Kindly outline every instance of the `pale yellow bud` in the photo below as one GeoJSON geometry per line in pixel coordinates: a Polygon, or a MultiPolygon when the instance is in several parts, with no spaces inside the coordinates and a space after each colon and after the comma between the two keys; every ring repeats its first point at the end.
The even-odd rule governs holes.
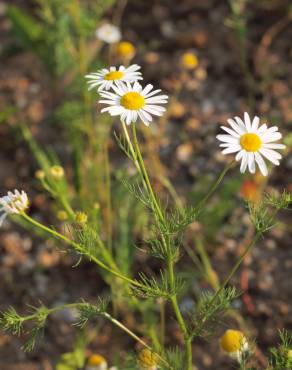
{"type": "Polygon", "coordinates": [[[66,211],[62,210],[59,210],[57,213],[57,217],[60,221],[64,221],[68,220],[68,213],[67,215],[66,211]]]}
{"type": "Polygon", "coordinates": [[[40,180],[44,179],[45,177],[45,172],[42,170],[37,170],[35,173],[35,177],[40,180]]]}
{"type": "Polygon", "coordinates": [[[63,178],[64,176],[64,170],[61,166],[57,165],[55,165],[50,168],[50,173],[52,177],[56,180],[59,180],[63,178]]]}

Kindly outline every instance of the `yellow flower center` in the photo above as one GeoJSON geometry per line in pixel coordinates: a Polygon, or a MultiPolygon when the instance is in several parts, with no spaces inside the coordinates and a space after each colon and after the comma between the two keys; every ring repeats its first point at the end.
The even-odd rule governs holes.
{"type": "Polygon", "coordinates": [[[262,142],[260,138],[257,134],[251,133],[247,133],[243,135],[242,135],[240,139],[240,145],[248,152],[255,152],[259,150],[262,144],[262,142]]]}
{"type": "Polygon", "coordinates": [[[124,75],[124,73],[120,71],[113,71],[108,73],[107,73],[104,78],[106,80],[117,80],[121,79],[124,75]]]}
{"type": "Polygon", "coordinates": [[[100,355],[96,354],[95,354],[91,356],[90,357],[88,361],[88,365],[91,366],[95,366],[100,365],[104,363],[106,363],[106,361],[104,357],[100,355]]]}
{"type": "Polygon", "coordinates": [[[135,52],[136,51],[134,45],[129,42],[125,41],[121,41],[117,46],[117,54],[121,57],[127,58],[131,58],[134,56],[135,52]]]}
{"type": "Polygon", "coordinates": [[[136,92],[129,92],[122,96],[122,97],[120,101],[120,104],[127,109],[132,110],[138,110],[142,108],[145,104],[145,100],[143,96],[136,92]]]}
{"type": "Polygon", "coordinates": [[[232,352],[240,351],[242,347],[244,341],[244,337],[243,333],[237,330],[227,330],[221,338],[220,343],[223,350],[229,353],[234,353],[232,352]]]}

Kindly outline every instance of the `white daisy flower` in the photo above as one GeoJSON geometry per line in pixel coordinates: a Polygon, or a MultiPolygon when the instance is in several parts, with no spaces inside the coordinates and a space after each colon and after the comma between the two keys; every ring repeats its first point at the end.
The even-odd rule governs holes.
{"type": "Polygon", "coordinates": [[[121,39],[121,33],[119,28],[109,23],[105,23],[99,27],[96,31],[96,37],[102,41],[103,41],[110,44],[119,42],[121,39]]]}
{"type": "Polygon", "coordinates": [[[280,140],[282,136],[277,126],[275,126],[268,128],[266,124],[259,125],[260,119],[256,115],[251,122],[251,120],[248,113],[244,112],[244,121],[238,117],[232,119],[228,119],[231,128],[221,126],[222,129],[227,132],[227,134],[221,135],[217,135],[217,139],[223,143],[219,146],[225,148],[222,152],[224,154],[237,153],[235,158],[236,162],[241,160],[240,172],[244,173],[248,167],[250,173],[254,174],[256,169],[256,163],[264,176],[267,176],[268,172],[264,157],[275,165],[279,165],[279,161],[282,157],[275,149],[284,149],[285,145],[273,142],[280,140]]]}
{"type": "Polygon", "coordinates": [[[14,190],[14,194],[13,192],[9,191],[7,195],[0,198],[0,213],[3,213],[0,217],[0,227],[8,214],[18,214],[21,212],[25,211],[28,207],[29,203],[27,195],[24,191],[19,192],[18,190],[14,190]]]}
{"type": "Polygon", "coordinates": [[[110,90],[114,84],[118,81],[129,82],[133,82],[144,79],[143,78],[139,69],[141,68],[138,64],[134,64],[128,67],[120,66],[117,70],[117,68],[113,66],[108,69],[104,68],[96,72],[85,76],[88,79],[89,89],[90,90],[98,86],[98,91],[106,90],[110,90]]]}
{"type": "Polygon", "coordinates": [[[137,81],[133,84],[119,82],[116,87],[113,85],[114,94],[113,92],[102,91],[100,95],[107,100],[100,100],[99,102],[110,106],[103,109],[100,112],[108,112],[112,116],[120,116],[121,120],[125,122],[128,125],[137,121],[138,117],[142,120],[145,125],[148,126],[152,120],[152,115],[158,116],[162,116],[166,109],[158,104],[166,104],[169,96],[165,95],[156,95],[162,90],[152,90],[154,85],[148,84],[143,88],[137,81]]]}

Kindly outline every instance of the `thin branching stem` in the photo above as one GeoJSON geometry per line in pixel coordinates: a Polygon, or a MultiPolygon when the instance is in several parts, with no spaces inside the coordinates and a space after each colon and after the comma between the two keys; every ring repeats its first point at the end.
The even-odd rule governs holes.
{"type": "Polygon", "coordinates": [[[209,199],[214,193],[217,189],[219,185],[220,185],[226,174],[231,168],[235,162],[236,161],[232,161],[224,167],[224,168],[214,183],[210,188],[208,192],[204,197],[198,204],[195,208],[196,212],[196,214],[199,214],[202,210],[206,203],[209,199]]]}
{"type": "MultiPolygon", "coordinates": [[[[40,223],[33,219],[25,213],[21,213],[21,216],[27,221],[36,227],[39,228],[53,236],[57,239],[61,240],[68,244],[73,246],[76,250],[82,250],[82,246],[60,233],[55,230],[48,227],[40,223]]],[[[91,255],[86,256],[88,257],[93,261],[99,266],[105,270],[109,272],[123,280],[131,284],[140,288],[144,288],[144,285],[135,280],[132,279],[122,274],[118,271],[108,266],[101,261],[96,257],[91,255]]]]}
{"type": "MultiPolygon", "coordinates": [[[[135,164],[138,169],[150,198],[154,215],[158,222],[165,228],[166,224],[165,217],[161,209],[158,201],[154,193],[143,158],[141,153],[137,136],[135,123],[133,126],[133,130],[132,130],[134,142],[134,149],[132,144],[125,125],[123,122],[123,127],[126,132],[126,137],[131,151],[135,160],[135,164]]],[[[175,294],[174,292],[170,299],[178,322],[184,336],[187,362],[186,367],[187,370],[192,370],[192,347],[191,340],[189,336],[186,324],[182,315],[178,304],[176,292],[175,294]]],[[[163,232],[161,232],[162,241],[166,248],[167,254],[167,271],[169,279],[170,288],[174,291],[175,284],[174,271],[174,262],[171,253],[170,243],[169,236],[166,238],[163,232]]]]}
{"type": "MultiPolygon", "coordinates": [[[[147,348],[159,358],[160,362],[164,364],[169,370],[175,370],[170,365],[160,354],[156,352],[144,341],[137,335],[128,328],[118,320],[111,316],[109,313],[103,311],[98,314],[102,317],[106,319],[122,330],[143,346],[147,348]]],[[[88,306],[88,303],[69,303],[71,304],[66,304],[51,308],[46,311],[47,315],[53,314],[60,311],[67,309],[81,309],[88,306]]],[[[38,317],[39,314],[37,310],[35,313],[27,316],[22,317],[22,322],[29,321],[39,318],[38,317]]]]}

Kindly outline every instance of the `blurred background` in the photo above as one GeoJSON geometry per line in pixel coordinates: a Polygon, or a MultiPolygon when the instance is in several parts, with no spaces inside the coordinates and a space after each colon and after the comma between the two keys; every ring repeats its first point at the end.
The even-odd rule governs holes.
{"type": "MultiPolygon", "coordinates": [[[[84,75],[105,66],[134,63],[141,65],[145,81],[166,92],[170,97],[167,114],[147,129],[141,125],[143,152],[156,190],[165,201],[179,205],[193,204],[218,175],[229,158],[221,154],[216,136],[228,118],[248,112],[260,116],[264,123],[277,125],[285,138],[286,150],[280,167],[273,168],[268,178],[240,174],[238,167],[229,173],[218,193],[209,204],[201,220],[188,227],[185,243],[186,247],[178,266],[179,273],[187,279],[189,288],[181,299],[182,307],[189,307],[200,290],[214,289],[232,267],[236,258],[253,235],[254,231],[248,217],[245,200],[259,201],[264,191],[292,190],[291,168],[292,124],[292,9],[290,0],[183,0],[179,1],[131,0],[12,0],[0,2],[0,183],[1,195],[14,188],[27,190],[31,200],[30,213],[38,220],[62,228],[70,218],[66,204],[70,204],[100,220],[100,228],[112,244],[120,247],[114,254],[124,271],[157,271],[160,263],[132,245],[137,244],[141,247],[147,235],[148,216],[120,183],[123,178],[132,176],[133,169],[116,143],[113,132],[119,130],[119,123],[99,114],[98,96],[94,91],[88,92],[84,75]],[[69,199],[62,199],[57,190],[46,193],[34,172],[56,164],[65,167],[69,199]],[[121,29],[121,40],[132,43],[132,48],[123,52],[114,44],[107,44],[96,37],[96,28],[109,21],[121,29]],[[104,190],[109,185],[111,192],[104,190]]],[[[82,299],[93,301],[99,295],[107,294],[108,289],[96,266],[59,250],[53,241],[33,234],[28,228],[7,221],[0,231],[0,310],[12,305],[24,313],[29,305],[38,305],[40,301],[49,307],[82,299]]],[[[291,300],[292,257],[291,242],[291,212],[280,213],[279,224],[254,249],[232,282],[245,293],[234,303],[238,313],[229,316],[221,329],[232,326],[243,328],[257,342],[256,355],[258,363],[264,368],[267,349],[278,342],[278,328],[292,329],[291,300]]],[[[82,347],[87,355],[94,352],[102,353],[112,364],[117,357],[124,358],[129,351],[135,351],[135,343],[105,322],[94,325],[85,332],[78,332],[71,325],[74,320],[74,312],[61,312],[50,319],[43,336],[32,353],[24,353],[21,348],[25,340],[0,333],[0,370],[55,369],[63,354],[82,347]]],[[[194,362],[198,369],[228,369],[234,365],[218,350],[219,333],[209,341],[195,341],[194,346],[194,362]]],[[[132,328],[139,328],[139,320],[133,312],[120,309],[120,319],[132,328]]],[[[177,328],[170,319],[167,328],[169,346],[182,342],[177,328]]]]}

